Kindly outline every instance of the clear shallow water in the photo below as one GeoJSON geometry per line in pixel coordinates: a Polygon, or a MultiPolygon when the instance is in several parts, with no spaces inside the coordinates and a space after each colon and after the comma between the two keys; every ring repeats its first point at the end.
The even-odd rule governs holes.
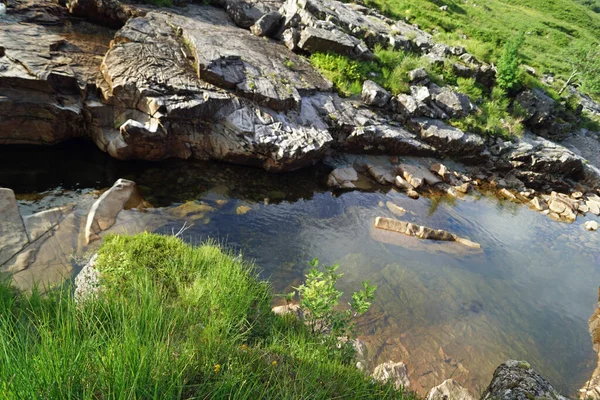
{"type": "Polygon", "coordinates": [[[327,171],[321,168],[279,175],[237,166],[201,162],[125,163],[112,160],[89,145],[77,144],[48,149],[14,148],[0,150],[0,185],[13,188],[18,194],[24,214],[77,199],[81,193],[110,186],[119,176],[136,180],[147,200],[176,217],[159,231],[170,233],[187,221],[195,223],[183,236],[191,243],[214,237],[254,260],[279,293],[299,284],[307,268],[307,261],[317,256],[325,263],[340,263],[343,290],[348,293],[360,287],[360,281],[368,279],[378,286],[375,305],[359,324],[374,362],[391,360],[407,362],[413,388],[423,391],[451,376],[475,392],[483,391],[497,365],[508,358],[526,359],[557,387],[572,395],[590,375],[596,361],[586,323],[596,305],[600,274],[600,234],[585,231],[582,219],[571,225],[557,223],[522,206],[479,195],[453,201],[423,198],[416,201],[384,188],[371,193],[352,192],[333,194],[324,187],[327,171]],[[375,216],[394,216],[383,203],[391,201],[409,211],[402,219],[457,233],[481,244],[483,251],[474,251],[455,243],[435,243],[373,229],[375,216]],[[187,201],[209,205],[215,210],[198,212],[187,201]]]}

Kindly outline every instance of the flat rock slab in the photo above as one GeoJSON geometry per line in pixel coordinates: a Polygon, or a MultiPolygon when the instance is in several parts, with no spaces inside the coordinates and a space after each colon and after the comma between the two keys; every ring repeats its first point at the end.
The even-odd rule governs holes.
{"type": "Polygon", "coordinates": [[[29,242],[27,232],[19,211],[14,192],[10,189],[0,188],[0,267],[21,251],[29,242]]]}
{"type": "Polygon", "coordinates": [[[426,184],[427,185],[432,186],[443,182],[441,178],[435,175],[426,168],[420,165],[400,164],[398,167],[398,173],[415,188],[418,188],[426,184]]]}
{"type": "Polygon", "coordinates": [[[421,239],[427,239],[432,240],[458,242],[467,246],[478,249],[482,246],[465,238],[461,238],[444,230],[438,230],[427,227],[389,218],[377,217],[375,221],[375,227],[377,228],[404,234],[410,236],[414,236],[421,239]]]}
{"type": "Polygon", "coordinates": [[[483,140],[480,136],[473,134],[464,132],[441,121],[432,119],[421,118],[417,118],[411,121],[419,128],[421,139],[437,148],[441,152],[459,157],[470,156],[477,156],[486,148],[483,140]]]}

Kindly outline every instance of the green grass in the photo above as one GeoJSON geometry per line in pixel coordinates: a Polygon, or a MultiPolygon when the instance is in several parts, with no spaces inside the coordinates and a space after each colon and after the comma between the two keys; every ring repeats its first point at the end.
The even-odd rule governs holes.
{"type": "Polygon", "coordinates": [[[554,73],[565,81],[571,71],[569,60],[564,54],[570,47],[582,44],[597,43],[600,36],[600,3],[596,0],[486,0],[481,2],[457,0],[432,1],[428,0],[367,0],[366,4],[379,9],[396,19],[402,19],[417,24],[424,29],[437,32],[434,39],[451,45],[463,45],[470,52],[482,60],[496,63],[501,55],[503,44],[520,33],[524,33],[524,44],[521,52],[525,63],[535,67],[539,73],[554,73]],[[439,10],[440,5],[449,5],[449,12],[439,10]]]}
{"type": "Polygon", "coordinates": [[[161,7],[172,7],[173,5],[173,1],[171,0],[142,0],[141,2],[161,7]]]}
{"type": "Polygon", "coordinates": [[[191,398],[206,399],[274,399],[315,398],[377,399],[381,398],[414,399],[413,395],[394,390],[391,386],[374,383],[355,367],[333,344],[334,339],[312,334],[296,318],[276,316],[270,312],[271,286],[256,279],[254,268],[211,243],[192,248],[176,238],[146,233],[134,236],[113,236],[106,238],[99,252],[97,267],[101,271],[103,289],[99,295],[80,304],[74,302],[69,287],[42,297],[35,291],[30,295],[19,293],[3,282],[0,287],[0,399],[164,399],[191,398]]]}

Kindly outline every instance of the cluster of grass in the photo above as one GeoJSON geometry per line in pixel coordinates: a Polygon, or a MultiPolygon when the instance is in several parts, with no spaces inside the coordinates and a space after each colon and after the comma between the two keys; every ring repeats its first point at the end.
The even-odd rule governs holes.
{"type": "Polygon", "coordinates": [[[332,345],[332,338],[314,334],[295,318],[275,316],[270,310],[271,296],[269,285],[257,279],[253,268],[210,243],[193,248],[176,238],[145,233],[134,236],[114,236],[106,238],[99,252],[97,267],[101,273],[102,290],[99,294],[76,305],[68,288],[42,297],[35,292],[30,295],[19,293],[6,284],[0,284],[0,393],[6,399],[179,398],[283,399],[376,398],[414,399],[413,395],[394,390],[392,386],[372,382],[332,345]]]}
{"type": "Polygon", "coordinates": [[[173,0],[141,0],[141,2],[161,7],[172,7],[173,5],[173,0]]]}
{"type": "Polygon", "coordinates": [[[341,94],[346,96],[357,95],[361,93],[363,81],[369,79],[374,81],[394,94],[409,93],[408,72],[419,67],[423,67],[433,76],[440,72],[435,70],[425,58],[409,52],[390,50],[377,46],[374,51],[375,61],[357,61],[341,55],[328,53],[315,53],[309,59],[327,78],[333,82],[336,88],[341,94]]]}
{"type": "MultiPolygon", "coordinates": [[[[525,63],[534,67],[541,73],[554,73],[565,81],[573,69],[567,54],[569,48],[587,45],[591,43],[597,44],[600,36],[600,15],[597,11],[599,6],[597,0],[487,0],[483,2],[456,0],[431,1],[427,0],[366,0],[366,4],[379,9],[396,19],[406,20],[411,23],[416,23],[422,28],[436,33],[435,39],[451,45],[464,45],[470,53],[487,62],[497,62],[500,58],[504,43],[519,34],[524,33],[524,44],[521,52],[525,63]],[[448,5],[448,11],[440,10],[441,5],[448,5]]],[[[599,79],[593,74],[586,78],[599,79]]]]}

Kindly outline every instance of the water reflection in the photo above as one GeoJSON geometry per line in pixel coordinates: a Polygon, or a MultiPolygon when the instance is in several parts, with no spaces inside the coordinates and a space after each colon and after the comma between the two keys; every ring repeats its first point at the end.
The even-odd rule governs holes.
{"type": "Polygon", "coordinates": [[[509,358],[526,359],[557,387],[571,394],[589,377],[595,358],[586,321],[594,310],[600,273],[600,235],[585,231],[581,218],[575,225],[560,224],[521,206],[479,194],[454,201],[439,197],[412,200],[400,193],[382,188],[374,193],[349,192],[335,195],[324,187],[327,171],[321,168],[280,175],[225,164],[173,161],[161,164],[121,163],[90,149],[76,152],[67,145],[44,157],[43,151],[33,158],[28,148],[1,155],[0,185],[16,188],[24,212],[74,200],[79,193],[109,186],[118,176],[135,180],[153,206],[168,207],[163,211],[175,217],[159,230],[168,234],[179,228],[184,220],[195,224],[183,235],[191,243],[214,237],[258,263],[264,277],[271,279],[278,293],[300,283],[307,268],[306,261],[318,256],[325,263],[341,263],[343,291],[349,293],[367,278],[379,287],[374,308],[361,320],[360,328],[370,346],[373,363],[390,359],[407,363],[414,389],[425,390],[451,376],[475,392],[482,392],[497,365],[509,358]],[[395,217],[384,205],[388,200],[408,210],[403,220],[450,231],[482,244],[482,251],[473,251],[455,243],[436,243],[374,230],[373,223],[375,216],[395,217]],[[48,165],[62,150],[65,161],[48,165]]]}

